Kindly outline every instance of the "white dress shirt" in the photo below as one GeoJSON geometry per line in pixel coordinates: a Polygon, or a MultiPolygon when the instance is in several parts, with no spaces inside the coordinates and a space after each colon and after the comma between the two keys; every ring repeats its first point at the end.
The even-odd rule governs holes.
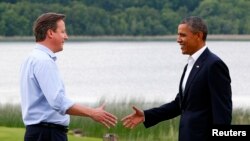
{"type": "Polygon", "coordinates": [[[187,69],[185,73],[185,75],[182,82],[182,91],[184,92],[186,84],[187,81],[190,73],[196,61],[199,57],[204,51],[207,47],[205,46],[203,47],[196,52],[191,56],[189,56],[187,62],[188,62],[187,65],[188,63],[187,69]]]}

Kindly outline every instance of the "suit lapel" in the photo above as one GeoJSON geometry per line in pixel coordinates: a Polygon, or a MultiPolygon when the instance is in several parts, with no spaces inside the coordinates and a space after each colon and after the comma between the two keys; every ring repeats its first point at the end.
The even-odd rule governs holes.
{"type": "Polygon", "coordinates": [[[206,58],[208,53],[209,53],[209,49],[205,49],[205,50],[200,56],[195,63],[191,71],[187,80],[186,86],[185,87],[184,96],[183,100],[184,99],[187,97],[188,91],[192,81],[196,78],[195,77],[200,70],[203,66],[203,63],[206,58]]]}
{"type": "Polygon", "coordinates": [[[188,65],[187,64],[184,68],[181,78],[180,84],[179,85],[179,89],[180,101],[182,101],[183,97],[182,85],[183,81],[187,68],[188,65]]]}

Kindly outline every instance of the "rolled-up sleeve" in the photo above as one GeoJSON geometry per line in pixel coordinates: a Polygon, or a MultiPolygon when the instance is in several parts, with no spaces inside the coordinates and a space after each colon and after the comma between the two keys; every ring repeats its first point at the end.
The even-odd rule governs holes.
{"type": "Polygon", "coordinates": [[[50,60],[36,60],[41,62],[37,63],[34,64],[36,64],[34,67],[34,72],[37,80],[40,86],[41,90],[42,94],[43,93],[49,104],[53,109],[57,111],[61,114],[64,115],[69,108],[75,103],[65,96],[65,90],[63,82],[60,76],[56,63],[52,59],[50,60]]]}

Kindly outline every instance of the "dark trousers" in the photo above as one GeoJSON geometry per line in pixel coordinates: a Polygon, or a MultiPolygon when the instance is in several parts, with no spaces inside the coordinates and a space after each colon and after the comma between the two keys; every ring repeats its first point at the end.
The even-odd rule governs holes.
{"type": "Polygon", "coordinates": [[[66,132],[57,128],[46,127],[42,126],[36,126],[30,125],[32,126],[26,126],[26,130],[24,138],[24,141],[68,141],[66,132]]]}

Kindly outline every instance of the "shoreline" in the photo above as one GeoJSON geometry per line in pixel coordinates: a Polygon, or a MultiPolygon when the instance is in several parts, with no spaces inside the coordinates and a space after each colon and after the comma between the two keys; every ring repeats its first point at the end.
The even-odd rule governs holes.
{"type": "MultiPolygon", "coordinates": [[[[176,41],[176,39],[177,35],[172,35],[154,36],[105,36],[72,36],[69,35],[69,37],[68,41],[72,41],[89,42],[108,41],[112,41],[110,42],[117,41],[176,41]]],[[[219,35],[208,35],[207,38],[208,41],[250,41],[250,35],[221,35],[217,34],[219,35]]],[[[0,36],[0,42],[10,42],[14,41],[15,42],[22,41],[26,42],[25,41],[29,42],[31,41],[35,41],[35,38],[32,36],[14,36],[8,37],[4,36],[0,36]]]]}

